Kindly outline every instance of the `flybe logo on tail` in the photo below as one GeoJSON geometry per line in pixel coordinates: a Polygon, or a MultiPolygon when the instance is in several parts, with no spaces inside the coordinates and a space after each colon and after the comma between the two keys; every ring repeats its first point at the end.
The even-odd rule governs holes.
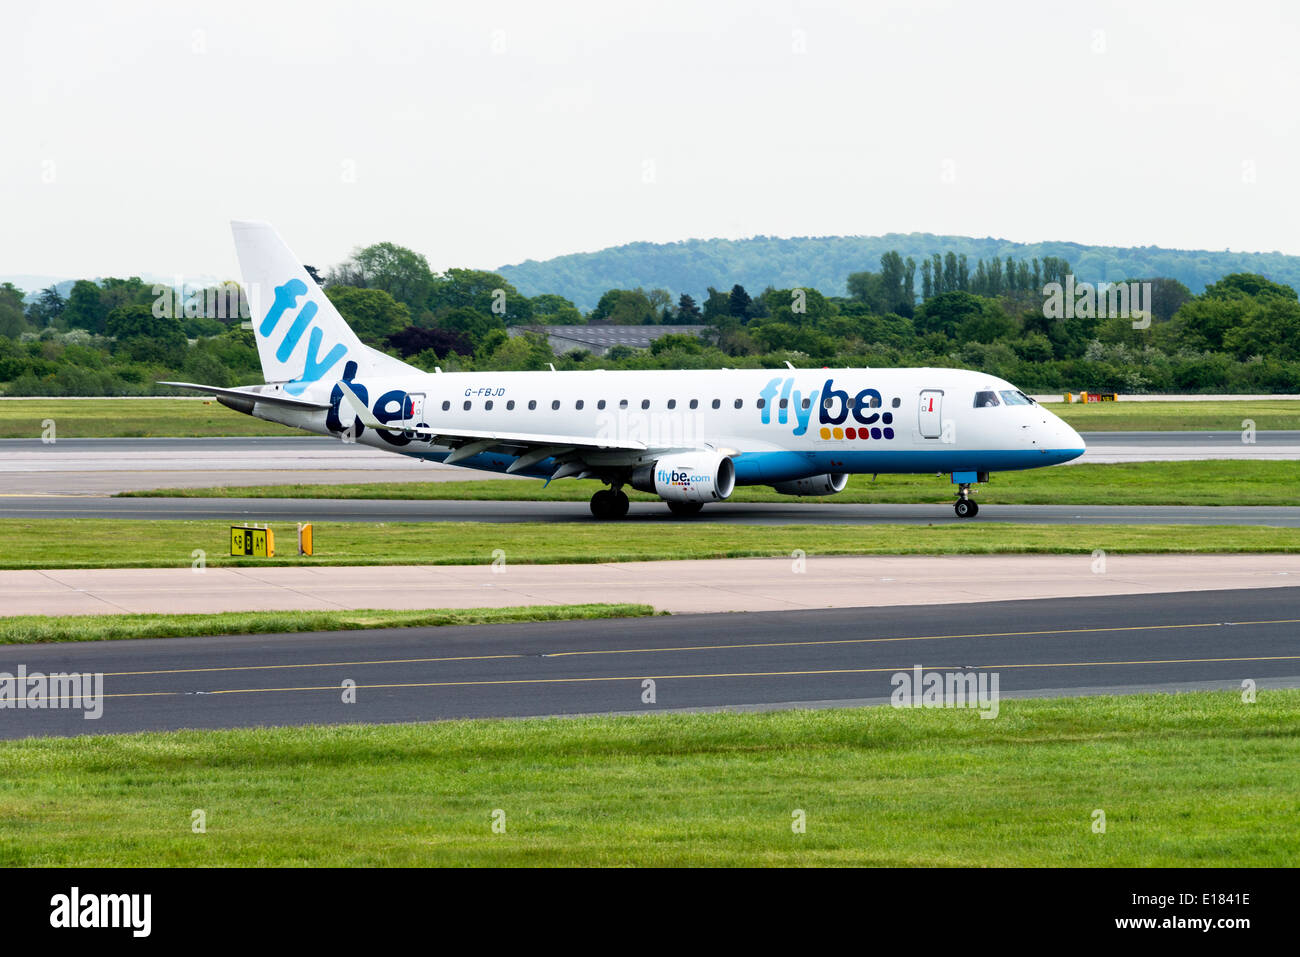
{"type": "MultiPolygon", "coordinates": [[[[318,311],[317,303],[308,300],[297,313],[276,349],[275,356],[280,363],[287,362],[310,326],[304,367],[301,375],[285,386],[285,391],[294,395],[300,394],[312,383],[320,380],[329,370],[346,356],[347,348],[341,343],[334,344],[322,359],[320,355],[324,334],[321,328],[311,324],[318,311]]],[[[298,300],[307,293],[307,285],[298,279],[294,278],[275,288],[274,301],[259,327],[258,334],[268,340],[286,312],[296,307],[298,300]]]]}
{"type": "Polygon", "coordinates": [[[852,395],[846,390],[836,389],[833,378],[828,378],[820,389],[814,389],[806,396],[793,387],[794,378],[773,378],[759,393],[760,422],[766,426],[774,421],[782,425],[792,424],[792,434],[799,437],[807,434],[813,418],[813,409],[817,410],[818,435],[821,439],[850,440],[891,439],[895,437],[892,411],[877,411],[883,404],[881,393],[873,388],[865,388],[852,395]],[[843,427],[851,416],[853,424],[843,427]]]}

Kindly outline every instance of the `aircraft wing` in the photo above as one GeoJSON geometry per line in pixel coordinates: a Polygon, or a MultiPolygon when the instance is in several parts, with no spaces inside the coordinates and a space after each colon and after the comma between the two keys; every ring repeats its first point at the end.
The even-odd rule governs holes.
{"type": "Polygon", "coordinates": [[[339,383],[346,401],[362,424],[372,429],[396,432],[416,433],[455,447],[444,461],[450,464],[493,449],[509,450],[519,456],[507,471],[514,472],[549,458],[555,458],[563,463],[553,478],[577,475],[585,471],[583,465],[599,453],[640,453],[649,450],[647,443],[633,439],[611,439],[585,435],[464,429],[443,427],[412,426],[402,423],[379,421],[346,381],[339,383]]]}

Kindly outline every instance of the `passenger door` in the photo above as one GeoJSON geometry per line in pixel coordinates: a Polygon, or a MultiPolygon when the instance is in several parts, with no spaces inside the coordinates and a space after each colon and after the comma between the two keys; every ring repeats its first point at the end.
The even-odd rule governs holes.
{"type": "Polygon", "coordinates": [[[417,426],[425,424],[424,417],[425,394],[408,394],[403,399],[403,425],[409,430],[417,426]]]}
{"type": "Polygon", "coordinates": [[[942,429],[942,406],[943,390],[922,390],[919,397],[918,428],[922,438],[940,438],[942,429]]]}

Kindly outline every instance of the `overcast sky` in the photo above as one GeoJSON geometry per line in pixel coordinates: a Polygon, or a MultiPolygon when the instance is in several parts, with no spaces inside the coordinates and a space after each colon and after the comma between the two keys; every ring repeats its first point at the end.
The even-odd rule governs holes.
{"type": "Polygon", "coordinates": [[[335,264],[356,246],[387,239],[422,251],[437,270],[452,265],[487,267],[641,240],[930,231],[1021,240],[1300,252],[1297,116],[1300,112],[1300,9],[1293,3],[706,2],[413,2],[19,3],[3,6],[3,137],[0,141],[0,273],[70,276],[153,274],[237,275],[228,219],[270,219],[305,262],[335,264]]]}

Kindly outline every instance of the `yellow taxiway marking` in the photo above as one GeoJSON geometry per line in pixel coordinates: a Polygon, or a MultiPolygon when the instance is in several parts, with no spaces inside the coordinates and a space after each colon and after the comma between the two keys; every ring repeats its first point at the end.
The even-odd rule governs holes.
{"type": "MultiPolygon", "coordinates": [[[[1147,631],[1280,624],[1300,624],[1300,619],[1215,622],[1011,632],[845,639],[681,646],[656,648],[600,649],[546,653],[540,656],[549,658],[722,650],[743,650],[769,648],[943,640],[954,639],[1062,636],[1093,633],[1147,631]]],[[[518,660],[540,657],[536,654],[510,654],[431,657],[259,665],[228,666],[182,669],[168,669],[106,673],[104,677],[116,677],[316,668],[327,668],[471,661],[518,660]]]]}
{"type": "MultiPolygon", "coordinates": [[[[859,674],[890,672],[911,672],[916,666],[916,662],[900,666],[867,668],[720,673],[566,677],[370,684],[357,684],[354,688],[374,690],[416,688],[494,686],[631,681],[639,682],[645,680],[750,678],[859,674]]],[[[1021,663],[981,666],[981,670],[1052,668],[1199,663],[1229,663],[1300,660],[1300,655],[1275,656],[1175,659],[1040,663],[1021,663]]],[[[282,692],[323,691],[339,692],[341,685],[224,689],[197,692],[167,691],[103,694],[103,698],[198,695],[215,695],[282,692]]],[[[927,670],[972,671],[970,667],[926,665],[927,670]]]]}

